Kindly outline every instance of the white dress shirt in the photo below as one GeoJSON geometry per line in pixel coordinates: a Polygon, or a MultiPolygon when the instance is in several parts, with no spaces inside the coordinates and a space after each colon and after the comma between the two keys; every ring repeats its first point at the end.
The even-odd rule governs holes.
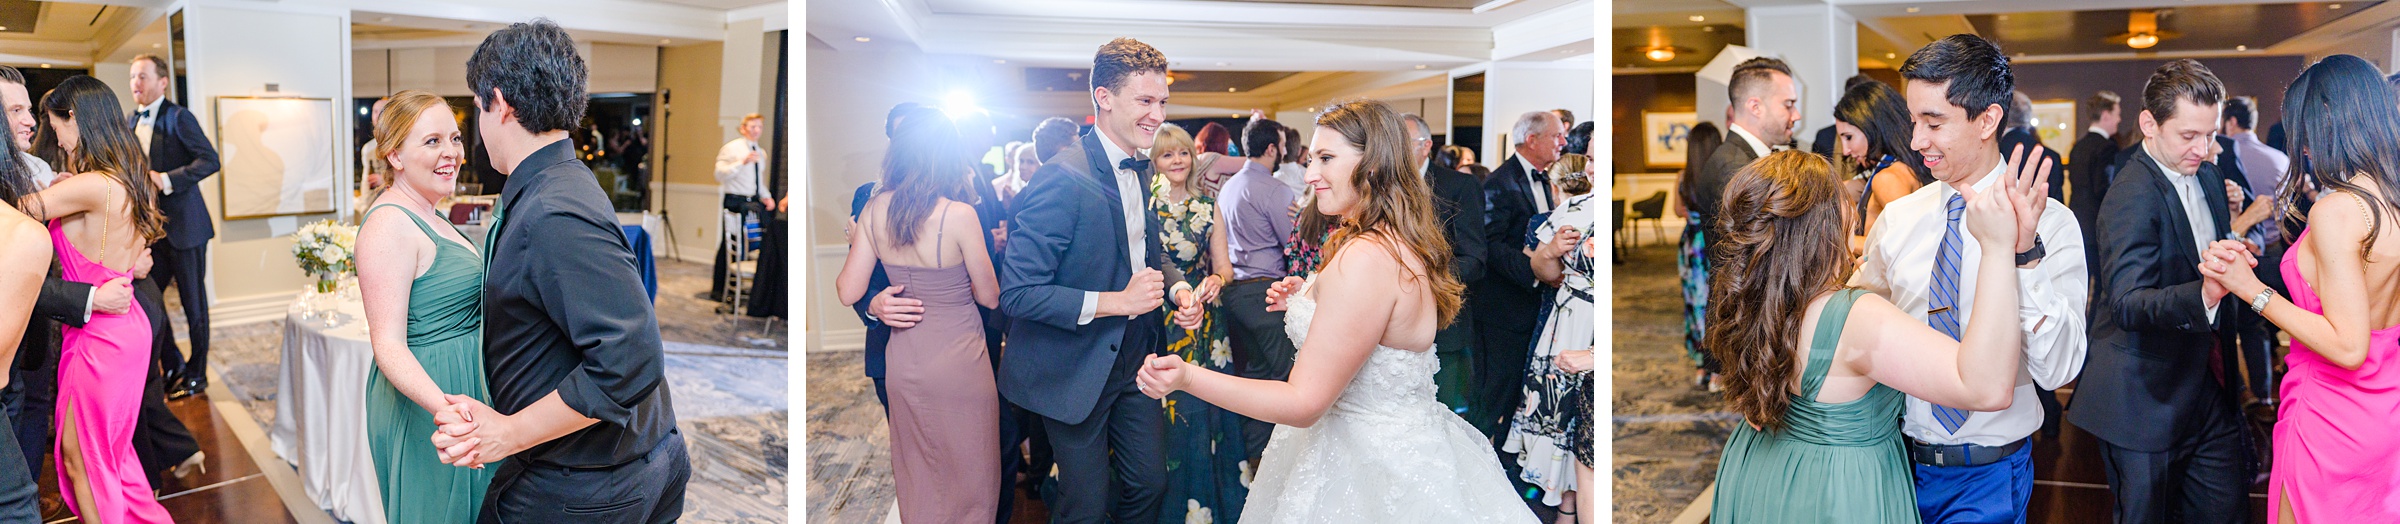
{"type": "Polygon", "coordinates": [[[56,179],[56,174],[54,170],[47,162],[27,151],[19,151],[19,156],[23,164],[29,168],[31,178],[34,182],[36,191],[47,189],[56,179]]]}
{"type": "Polygon", "coordinates": [[[1552,195],[1546,182],[1536,181],[1533,176],[1538,167],[1525,160],[1523,155],[1511,155],[1519,164],[1524,171],[1524,176],[1534,207],[1534,213],[1548,213],[1554,205],[1550,200],[1552,195]]]}
{"type": "Polygon", "coordinates": [[[1283,183],[1297,193],[1304,195],[1312,194],[1305,180],[1305,169],[1295,162],[1287,162],[1280,165],[1274,172],[1273,177],[1283,183]]]}
{"type": "MultiPolygon", "coordinates": [[[[135,134],[145,153],[151,150],[151,142],[155,125],[166,98],[162,96],[149,104],[138,108],[139,118],[135,126],[135,134]]],[[[158,190],[163,194],[172,195],[174,190],[173,185],[169,184],[160,184],[158,190]]]]}
{"type": "MultiPolygon", "coordinates": [[[[1145,215],[1148,194],[1140,184],[1140,178],[1138,172],[1115,167],[1132,157],[1104,135],[1100,138],[1109,167],[1113,172],[1125,221],[1128,261],[1132,271],[1137,273],[1145,267],[1146,249],[1142,236],[1147,233],[1145,215]]],[[[1078,325],[1087,324],[1096,317],[1099,291],[1087,291],[1078,318],[1078,325]]]]}
{"type": "MultiPolygon", "coordinates": [[[[1931,403],[1912,396],[1907,399],[1903,431],[1907,436],[1931,444],[2001,446],[2029,436],[2043,424],[2043,407],[2036,399],[2036,385],[2054,389],[2076,379],[2084,364],[2088,340],[2086,315],[2089,298],[2086,252],[2078,223],[2065,205],[2050,199],[2037,222],[2037,231],[2047,254],[2034,269],[2017,269],[2019,301],[2018,322],[2024,333],[2024,361],[2017,378],[2012,407],[1999,412],[1969,412],[1968,420],[1954,432],[1945,431],[1933,416],[1931,403]]],[[[1849,284],[1879,294],[1921,322],[1928,320],[1933,268],[1947,222],[1945,204],[1957,191],[1939,180],[1887,205],[1867,238],[1864,260],[1849,284]]],[[[1955,306],[1962,326],[1972,319],[1981,248],[1962,219],[1960,271],[1955,306]]],[[[2008,174],[2005,161],[1973,185],[1979,192],[2002,190],[1999,181],[2008,174]]]]}
{"type": "Polygon", "coordinates": [[[773,194],[766,186],[763,174],[763,162],[747,162],[749,154],[760,151],[755,142],[747,138],[737,138],[721,147],[715,163],[715,177],[720,184],[721,194],[730,195],[752,196],[760,200],[773,200],[773,194]]]}
{"type": "MultiPolygon", "coordinates": [[[[2196,174],[2181,174],[2170,170],[2145,150],[2143,157],[2149,157],[2160,173],[2164,175],[2175,190],[2184,210],[2195,245],[2195,254],[2204,254],[2213,238],[2214,230],[2213,216],[2203,195],[2196,174]]],[[[2203,302],[2208,319],[2213,323],[2220,303],[2210,305],[2204,296],[2203,302]]],[[[2217,191],[2223,191],[2221,186],[2217,191]]]]}
{"type": "Polygon", "coordinates": [[[1729,123],[1728,128],[1732,134],[1741,138],[1750,146],[1752,151],[1762,157],[1773,152],[1771,148],[1760,139],[1750,132],[1738,124],[1733,124],[1729,123]]]}

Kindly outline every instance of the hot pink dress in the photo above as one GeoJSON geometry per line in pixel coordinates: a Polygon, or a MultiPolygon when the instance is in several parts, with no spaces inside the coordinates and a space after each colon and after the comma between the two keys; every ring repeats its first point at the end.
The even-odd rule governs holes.
{"type": "MultiPolygon", "coordinates": [[[[2278,511],[2273,504],[2287,496],[2297,522],[2400,522],[2400,414],[2400,366],[2391,366],[2400,350],[2400,325],[2372,331],[2367,355],[2358,370],[2345,370],[2294,339],[2287,360],[2289,370],[2280,387],[2282,401],[2273,435],[2274,456],[2268,494],[2270,516],[2278,511]]],[[[2291,289],[2291,300],[2302,309],[2321,314],[2323,308],[2313,286],[2302,277],[2296,251],[2283,259],[2280,268],[2291,289]]],[[[2305,242],[2305,229],[2294,244],[2305,242]]]]}
{"type": "MultiPolygon", "coordinates": [[[[131,441],[137,422],[147,367],[151,362],[152,328],[146,313],[137,302],[124,314],[93,313],[83,328],[63,327],[54,427],[62,433],[54,450],[62,491],[69,493],[67,504],[79,516],[97,516],[111,523],[172,523],[166,511],[156,500],[131,441]],[[76,507],[66,466],[63,444],[65,439],[76,438],[84,460],[84,475],[91,487],[94,508],[76,507]],[[64,433],[71,415],[78,434],[64,433]]],[[[88,260],[65,236],[57,220],[48,225],[64,279],[96,285],[127,274],[88,260]]]]}

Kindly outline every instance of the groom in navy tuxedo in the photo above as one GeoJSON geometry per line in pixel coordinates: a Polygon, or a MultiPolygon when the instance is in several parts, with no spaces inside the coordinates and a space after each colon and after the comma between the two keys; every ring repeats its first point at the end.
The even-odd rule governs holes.
{"type": "Polygon", "coordinates": [[[1019,196],[1000,270],[1002,312],[1012,320],[997,387],[1007,400],[1039,415],[1053,445],[1061,495],[1049,501],[1054,522],[1156,522],[1165,489],[1163,412],[1158,402],[1137,391],[1134,371],[1164,342],[1163,267],[1167,267],[1156,217],[1148,211],[1149,161],[1141,156],[1164,121],[1167,62],[1159,51],[1141,42],[1121,37],[1099,48],[1090,76],[1096,115],[1094,129],[1050,158],[1019,196]]]}

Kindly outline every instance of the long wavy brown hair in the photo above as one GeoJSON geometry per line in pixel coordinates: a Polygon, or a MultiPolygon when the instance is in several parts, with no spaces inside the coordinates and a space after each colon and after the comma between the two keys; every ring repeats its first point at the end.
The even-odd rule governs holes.
{"type": "MultiPolygon", "coordinates": [[[[164,237],[165,218],[156,205],[157,188],[151,181],[149,160],[110,88],[96,78],[80,75],[67,79],[45,95],[40,110],[48,116],[73,121],[77,130],[77,148],[70,152],[61,147],[58,132],[46,118],[39,119],[34,146],[37,155],[52,160],[57,172],[103,175],[127,191],[134,229],[146,243],[164,237]]],[[[46,210],[39,210],[32,214],[48,218],[46,210]]]]}
{"type": "Polygon", "coordinates": [[[954,121],[939,113],[926,111],[902,120],[883,159],[883,175],[877,190],[891,195],[886,208],[887,228],[893,248],[904,248],[914,246],[924,231],[923,219],[938,210],[937,205],[942,199],[971,204],[976,203],[978,198],[971,185],[974,166],[961,149],[954,121]]]}
{"type": "Polygon", "coordinates": [[[1405,249],[1425,265],[1425,273],[1408,277],[1426,279],[1433,290],[1440,326],[1448,326],[1462,306],[1464,285],[1451,274],[1451,248],[1431,198],[1429,185],[1417,172],[1408,147],[1411,136],[1398,113],[1380,101],[1362,100],[1338,105],[1319,117],[1316,124],[1337,131],[1348,144],[1364,153],[1351,179],[1362,199],[1342,219],[1324,246],[1324,256],[1318,263],[1320,268],[1352,240],[1367,234],[1377,234],[1391,241],[1382,245],[1388,250],[1405,249]]]}
{"type": "Polygon", "coordinates": [[[1853,263],[1848,250],[1842,189],[1826,159],[1804,152],[1786,151],[1764,157],[1736,173],[1725,190],[1712,249],[1712,276],[1704,349],[1726,367],[1724,381],[1731,406],[1754,424],[1770,430],[1781,428],[1789,405],[1801,322],[1808,305],[1817,297],[1842,286],[1841,279],[1850,272],[1853,263]]]}

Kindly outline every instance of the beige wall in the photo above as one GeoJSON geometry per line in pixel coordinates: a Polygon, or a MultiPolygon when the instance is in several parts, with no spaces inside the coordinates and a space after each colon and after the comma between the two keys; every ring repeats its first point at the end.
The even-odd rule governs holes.
{"type": "Polygon", "coordinates": [[[713,172],[714,154],[725,141],[719,138],[732,131],[719,125],[722,73],[723,43],[712,42],[662,48],[658,62],[659,89],[662,94],[671,94],[671,100],[663,108],[665,125],[654,127],[654,144],[660,144],[661,185],[653,189],[669,218],[677,251],[666,256],[704,262],[714,253],[718,200],[713,172]]]}
{"type": "MultiPolygon", "coordinates": [[[[440,96],[473,96],[464,76],[466,63],[474,51],[473,46],[448,46],[442,47],[355,50],[351,54],[356,73],[353,77],[353,90],[359,97],[381,97],[403,90],[413,89],[430,91],[440,96]]],[[[587,90],[592,93],[653,92],[658,88],[659,47],[585,42],[578,44],[578,52],[587,60],[587,90]]]]}

